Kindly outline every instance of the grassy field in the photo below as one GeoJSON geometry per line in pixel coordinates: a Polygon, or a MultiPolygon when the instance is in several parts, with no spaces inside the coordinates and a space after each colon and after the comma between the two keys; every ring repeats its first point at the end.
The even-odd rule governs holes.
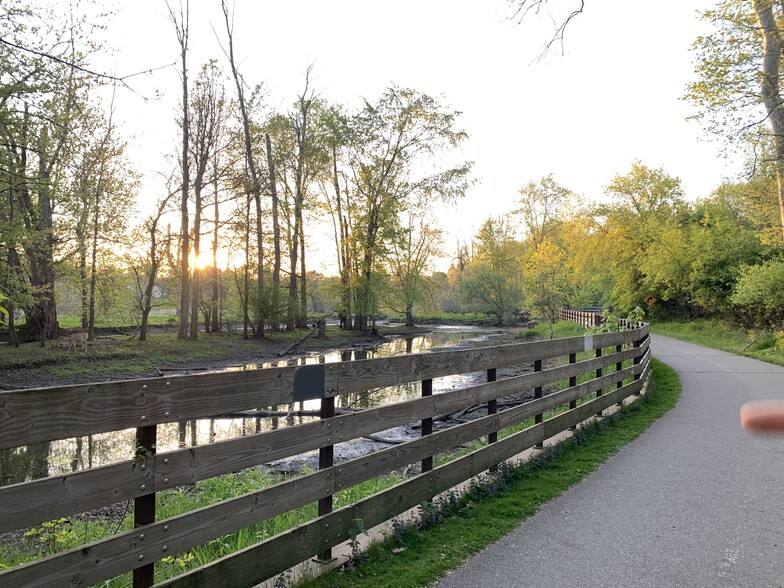
{"type": "Polygon", "coordinates": [[[619,450],[638,436],[675,405],[680,393],[680,384],[677,374],[664,364],[653,359],[653,376],[648,395],[640,402],[595,425],[585,427],[574,437],[546,451],[537,459],[517,468],[503,467],[495,478],[476,485],[465,495],[422,505],[419,525],[406,527],[394,526],[394,532],[382,543],[375,544],[343,569],[301,582],[298,586],[313,588],[385,588],[414,588],[428,585],[466,560],[469,556],[501,538],[539,510],[541,506],[581,480],[619,450]]]}
{"type": "Polygon", "coordinates": [[[657,322],[651,324],[652,332],[711,348],[718,349],[741,355],[784,366],[784,338],[777,339],[776,334],[766,331],[748,331],[732,327],[721,321],[713,319],[701,319],[690,321],[679,321],[657,322]]]}
{"type": "MultiPolygon", "coordinates": [[[[133,324],[129,320],[127,325],[119,326],[117,325],[125,322],[115,317],[95,316],[95,328],[118,328],[122,330],[132,330],[138,327],[138,324],[133,324]]],[[[150,326],[168,327],[176,331],[177,325],[177,317],[172,313],[166,314],[151,314],[148,320],[150,326]]],[[[58,325],[62,329],[81,329],[81,316],[71,315],[58,315],[58,325]]],[[[23,321],[16,325],[21,326],[23,321]]]]}

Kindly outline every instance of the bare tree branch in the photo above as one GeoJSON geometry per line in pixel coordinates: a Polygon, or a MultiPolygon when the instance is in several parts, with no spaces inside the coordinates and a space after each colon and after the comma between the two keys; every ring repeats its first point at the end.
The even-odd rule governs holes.
{"type": "MultiPolygon", "coordinates": [[[[585,4],[585,0],[580,0],[580,6],[574,10],[560,23],[550,15],[550,17],[555,27],[554,33],[550,39],[545,45],[538,59],[542,58],[547,54],[554,44],[559,44],[563,55],[564,49],[564,35],[567,27],[573,19],[583,12],[585,4]]],[[[519,25],[530,13],[538,15],[548,0],[510,0],[510,4],[517,7],[510,17],[510,20],[516,20],[519,25]]]]}
{"type": "Polygon", "coordinates": [[[93,70],[53,55],[14,43],[4,38],[0,37],[0,44],[53,61],[95,77],[121,83],[130,90],[136,92],[128,84],[126,80],[135,77],[171,67],[177,64],[177,60],[167,64],[147,69],[134,73],[121,76],[117,76],[93,70]]]}

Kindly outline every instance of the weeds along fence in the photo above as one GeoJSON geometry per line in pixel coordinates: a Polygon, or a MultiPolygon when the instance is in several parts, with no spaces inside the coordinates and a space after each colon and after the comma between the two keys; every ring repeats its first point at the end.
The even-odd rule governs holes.
{"type": "Polygon", "coordinates": [[[0,571],[0,587],[89,586],[132,572],[134,588],[151,585],[173,587],[252,586],[314,556],[329,558],[331,548],[347,540],[358,519],[366,529],[388,520],[640,392],[650,364],[648,325],[633,330],[589,336],[357,361],[0,392],[0,448],[20,448],[30,444],[136,428],[137,458],[112,465],[0,487],[0,534],[130,500],[134,501],[134,529],[0,571]],[[206,445],[155,454],[157,425],[320,398],[320,420],[206,445]],[[318,449],[319,470],[163,520],[155,520],[156,493],[318,449]],[[286,512],[316,503],[318,516],[293,528],[170,579],[160,561],[286,512]],[[399,426],[421,421],[422,437],[334,465],[333,445],[399,426]],[[394,385],[420,382],[422,397],[346,414],[335,414],[335,397],[394,385]],[[366,481],[412,465],[421,463],[421,472],[389,488],[333,511],[333,496],[366,481]],[[432,395],[434,378],[480,371],[486,374],[486,383],[432,395]],[[433,433],[433,419],[478,405],[487,406],[487,416],[433,433]],[[498,398],[533,390],[532,400],[498,412],[498,398]],[[498,380],[496,369],[530,363],[534,371],[498,380]],[[442,456],[476,441],[473,451],[446,462],[442,456]]]}

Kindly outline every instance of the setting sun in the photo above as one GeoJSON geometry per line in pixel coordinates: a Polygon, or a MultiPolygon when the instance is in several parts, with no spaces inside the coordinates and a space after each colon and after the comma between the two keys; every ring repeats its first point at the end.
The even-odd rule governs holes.
{"type": "MultiPolygon", "coordinates": [[[[190,260],[192,266],[202,270],[213,266],[213,258],[211,249],[206,251],[201,251],[197,259],[192,253],[190,260]]],[[[222,269],[228,269],[235,266],[237,264],[230,257],[227,251],[220,249],[217,252],[217,266],[222,269]]]]}

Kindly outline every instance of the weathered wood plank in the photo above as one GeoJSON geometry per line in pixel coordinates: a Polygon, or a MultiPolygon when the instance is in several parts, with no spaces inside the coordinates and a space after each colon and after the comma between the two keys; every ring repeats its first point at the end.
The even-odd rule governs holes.
{"type": "Polygon", "coordinates": [[[212,416],[228,412],[290,402],[295,373],[301,366],[170,377],[0,392],[0,448],[15,447],[44,441],[74,437],[97,433],[212,416]]]}
{"type": "Polygon", "coordinates": [[[6,532],[148,494],[295,455],[325,446],[332,442],[346,441],[419,420],[425,415],[438,416],[455,412],[501,397],[593,371],[599,366],[631,358],[647,349],[647,344],[620,353],[545,370],[437,395],[428,400],[417,399],[275,431],[266,432],[237,439],[156,455],[144,461],[128,461],[112,465],[0,488],[0,532],[6,532]]]}
{"type": "Polygon", "coordinates": [[[162,521],[29,564],[0,573],[0,586],[7,580],[14,586],[59,586],[68,577],[72,586],[87,586],[141,565],[159,560],[171,553],[177,553],[225,534],[329,496],[340,490],[406,466],[427,456],[478,438],[499,427],[497,420],[481,419],[460,426],[362,457],[252,493],[162,521]]]}
{"type": "Polygon", "coordinates": [[[520,343],[455,351],[428,353],[350,362],[338,365],[339,393],[360,392],[372,388],[390,386],[427,379],[533,362],[536,358],[544,360],[592,349],[599,345],[606,347],[632,342],[648,332],[643,329],[589,336],[520,343]]]}

